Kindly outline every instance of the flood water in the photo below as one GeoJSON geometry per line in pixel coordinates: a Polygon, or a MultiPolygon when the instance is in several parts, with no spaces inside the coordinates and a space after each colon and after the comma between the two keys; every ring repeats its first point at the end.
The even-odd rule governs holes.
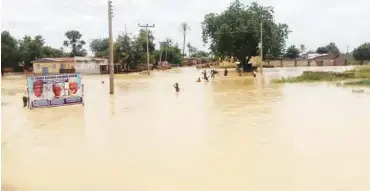
{"type": "Polygon", "coordinates": [[[109,76],[83,76],[85,87],[85,106],[81,105],[28,110],[23,108],[21,98],[25,85],[25,77],[7,76],[2,79],[2,190],[41,191],[91,191],[114,190],[139,191],[243,191],[247,190],[260,191],[337,191],[370,190],[370,94],[354,94],[351,88],[338,87],[328,83],[308,84],[269,84],[267,76],[281,75],[285,72],[265,71],[266,78],[249,76],[238,77],[233,71],[226,77],[221,75],[207,83],[203,82],[199,83],[195,82],[200,73],[194,68],[180,68],[164,72],[156,72],[149,76],[134,74],[116,76],[114,96],[109,95],[109,76]],[[181,92],[175,93],[173,86],[175,82],[179,83],[181,92]]]}

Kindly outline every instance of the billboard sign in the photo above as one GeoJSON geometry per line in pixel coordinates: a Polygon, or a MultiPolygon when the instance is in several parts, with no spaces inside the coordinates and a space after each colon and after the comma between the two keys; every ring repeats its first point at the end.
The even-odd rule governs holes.
{"type": "Polygon", "coordinates": [[[29,103],[31,108],[36,107],[49,107],[66,105],[77,104],[83,104],[83,94],[82,77],[80,73],[76,73],[72,74],[61,74],[57,75],[37,76],[28,77],[28,82],[29,103]]]}

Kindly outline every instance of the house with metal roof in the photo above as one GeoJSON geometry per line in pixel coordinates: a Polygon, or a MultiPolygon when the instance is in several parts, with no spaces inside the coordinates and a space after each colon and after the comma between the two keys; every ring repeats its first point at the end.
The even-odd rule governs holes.
{"type": "Polygon", "coordinates": [[[62,73],[71,73],[94,74],[100,74],[102,69],[108,65],[108,60],[103,58],[83,57],[67,57],[65,58],[44,58],[33,61],[33,73],[37,75],[59,74],[62,73]]]}
{"type": "Polygon", "coordinates": [[[64,69],[73,69],[74,67],[74,58],[71,58],[67,57],[65,58],[44,58],[33,61],[32,60],[33,66],[33,73],[39,75],[57,74],[61,73],[60,71],[64,69]]]}

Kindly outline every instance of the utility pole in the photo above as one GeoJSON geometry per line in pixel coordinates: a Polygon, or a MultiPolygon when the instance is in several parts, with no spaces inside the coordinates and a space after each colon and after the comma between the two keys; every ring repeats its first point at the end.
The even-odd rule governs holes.
{"type": "Polygon", "coordinates": [[[261,60],[260,67],[260,71],[262,74],[263,66],[263,37],[262,39],[263,35],[263,22],[261,22],[260,27],[260,54],[261,60]]]}
{"type": "Polygon", "coordinates": [[[150,57],[149,52],[149,33],[148,28],[154,28],[155,26],[155,24],[151,25],[148,24],[144,25],[140,25],[140,23],[137,25],[142,28],[145,28],[147,35],[147,57],[148,71],[148,75],[150,75],[150,59],[149,55],[150,57]]]}
{"type": "Polygon", "coordinates": [[[160,64],[162,64],[162,42],[160,42],[160,59],[159,57],[160,61],[159,59],[160,64]]]}
{"type": "Polygon", "coordinates": [[[347,46],[346,59],[346,63],[344,64],[348,65],[348,61],[349,51],[348,53],[349,49],[349,43],[347,46]]]}
{"type": "Polygon", "coordinates": [[[108,0],[108,12],[109,30],[109,66],[111,67],[107,67],[111,69],[109,71],[110,77],[110,94],[114,94],[114,73],[113,56],[113,43],[112,26],[112,19],[113,15],[112,10],[112,1],[110,0],[108,0]]]}
{"type": "Polygon", "coordinates": [[[165,43],[165,61],[167,61],[167,54],[168,44],[169,44],[167,40],[165,43]]]}

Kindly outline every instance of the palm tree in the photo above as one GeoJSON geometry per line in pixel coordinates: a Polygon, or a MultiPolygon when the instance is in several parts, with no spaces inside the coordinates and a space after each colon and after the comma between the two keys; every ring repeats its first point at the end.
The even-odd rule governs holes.
{"type": "Polygon", "coordinates": [[[182,53],[184,57],[185,56],[185,52],[186,34],[190,29],[191,31],[191,29],[187,23],[185,22],[184,21],[181,25],[181,29],[180,29],[183,34],[183,49],[182,53]]]}

